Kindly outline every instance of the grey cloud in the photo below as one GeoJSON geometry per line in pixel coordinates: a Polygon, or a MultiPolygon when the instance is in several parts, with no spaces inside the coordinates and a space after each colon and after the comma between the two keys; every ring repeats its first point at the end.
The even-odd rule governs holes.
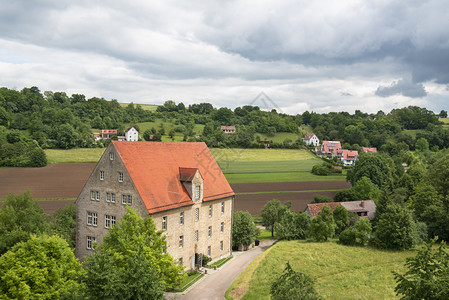
{"type": "Polygon", "coordinates": [[[390,86],[379,86],[375,93],[377,96],[384,97],[388,97],[399,94],[407,97],[414,98],[421,98],[427,96],[427,93],[424,87],[421,83],[414,83],[408,80],[401,80],[393,82],[390,86]]]}

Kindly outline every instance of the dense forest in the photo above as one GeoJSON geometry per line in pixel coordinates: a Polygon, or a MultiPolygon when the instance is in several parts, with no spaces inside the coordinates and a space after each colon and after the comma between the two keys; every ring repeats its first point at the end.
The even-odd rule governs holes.
{"type": "Polygon", "coordinates": [[[438,119],[447,116],[447,112],[443,111],[438,115],[427,109],[414,106],[393,110],[387,113],[380,111],[375,114],[369,114],[357,111],[353,114],[346,112],[333,112],[321,114],[307,111],[302,114],[290,115],[273,110],[265,111],[256,106],[247,105],[233,110],[224,107],[216,108],[210,103],[191,104],[187,107],[181,102],[167,101],[155,111],[145,110],[139,105],[130,104],[122,107],[115,99],[110,101],[95,97],[88,99],[82,94],[74,94],[69,97],[66,93],[47,91],[43,93],[35,86],[18,91],[0,87],[0,166],[42,166],[47,163],[43,149],[50,148],[68,149],[73,148],[104,147],[107,141],[95,141],[92,129],[118,129],[119,135],[123,134],[125,127],[131,124],[138,127],[138,123],[162,120],[176,125],[169,133],[163,128],[153,128],[140,134],[147,139],[151,136],[156,140],[163,135],[183,134],[185,141],[204,141],[211,147],[260,147],[261,135],[270,138],[281,132],[296,133],[297,140],[286,139],[282,142],[270,143],[272,148],[297,148],[303,145],[302,137],[308,132],[312,131],[322,140],[340,140],[344,148],[358,150],[363,146],[372,146],[391,154],[422,147],[435,151],[449,147],[449,132],[438,119]],[[237,132],[227,137],[220,129],[220,125],[235,125],[237,132]],[[194,132],[194,124],[204,124],[203,132],[194,132]]]}

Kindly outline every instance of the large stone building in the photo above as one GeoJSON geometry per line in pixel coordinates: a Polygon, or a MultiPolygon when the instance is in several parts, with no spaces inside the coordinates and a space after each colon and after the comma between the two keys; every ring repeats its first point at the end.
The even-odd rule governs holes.
{"type": "Polygon", "coordinates": [[[120,220],[126,211],[126,206],[131,204],[144,218],[151,216],[159,230],[164,230],[167,238],[168,253],[179,263],[190,269],[198,263],[202,254],[210,256],[214,260],[231,255],[231,234],[234,193],[209,150],[204,143],[123,142],[112,141],[104,153],[76,201],[77,209],[76,255],[81,258],[93,252],[93,242],[101,244],[109,229],[120,220]]]}

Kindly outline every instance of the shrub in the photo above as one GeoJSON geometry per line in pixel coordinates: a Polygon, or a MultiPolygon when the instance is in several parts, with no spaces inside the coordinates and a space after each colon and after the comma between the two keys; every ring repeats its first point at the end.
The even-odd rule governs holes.
{"type": "Polygon", "coordinates": [[[325,203],[332,202],[332,199],[330,197],[323,195],[317,194],[313,196],[314,200],[313,199],[312,203],[325,203]]]}
{"type": "Polygon", "coordinates": [[[284,213],[281,222],[276,225],[277,231],[276,229],[277,237],[281,240],[292,240],[305,239],[310,226],[311,217],[305,212],[296,213],[289,210],[284,213]]]}
{"type": "Polygon", "coordinates": [[[356,244],[356,235],[354,230],[352,229],[354,228],[348,228],[339,234],[339,243],[343,244],[344,245],[349,245],[351,246],[356,244]]]}
{"type": "Polygon", "coordinates": [[[320,176],[327,176],[331,174],[331,170],[327,167],[323,165],[314,165],[312,169],[312,174],[320,176]]]}
{"type": "Polygon", "coordinates": [[[203,254],[202,261],[202,266],[206,266],[212,259],[210,256],[204,255],[203,254]]]}
{"type": "Polygon", "coordinates": [[[314,281],[306,274],[293,270],[287,261],[286,267],[282,275],[274,281],[271,285],[270,293],[272,299],[276,300],[297,299],[320,299],[320,298],[314,287],[314,281]]]}

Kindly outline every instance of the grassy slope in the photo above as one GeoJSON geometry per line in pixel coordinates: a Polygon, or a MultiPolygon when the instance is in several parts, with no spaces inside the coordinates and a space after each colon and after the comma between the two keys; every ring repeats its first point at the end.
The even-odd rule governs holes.
{"type": "MultiPolygon", "coordinates": [[[[144,104],[134,103],[134,106],[139,105],[141,106],[143,110],[156,111],[156,110],[159,105],[149,104],[144,104]]],[[[131,103],[119,103],[121,107],[126,107],[131,103]]]]}
{"type": "Polygon", "coordinates": [[[72,163],[77,162],[81,163],[88,162],[98,162],[98,161],[105,150],[105,148],[80,148],[76,149],[65,150],[57,149],[46,149],[45,151],[47,158],[49,164],[56,163],[72,163]]]}
{"type": "Polygon", "coordinates": [[[395,252],[382,251],[366,247],[351,247],[339,245],[333,242],[323,243],[310,243],[303,241],[284,241],[276,244],[250,265],[231,286],[227,294],[232,294],[231,290],[238,287],[241,282],[249,280],[249,287],[246,294],[242,299],[270,299],[269,290],[271,282],[282,272],[288,260],[294,269],[306,273],[315,279],[317,292],[325,299],[397,299],[394,292],[395,283],[392,271],[403,272],[405,269],[404,264],[406,258],[415,255],[415,251],[395,252]],[[255,270],[253,264],[257,265],[255,270]]]}

